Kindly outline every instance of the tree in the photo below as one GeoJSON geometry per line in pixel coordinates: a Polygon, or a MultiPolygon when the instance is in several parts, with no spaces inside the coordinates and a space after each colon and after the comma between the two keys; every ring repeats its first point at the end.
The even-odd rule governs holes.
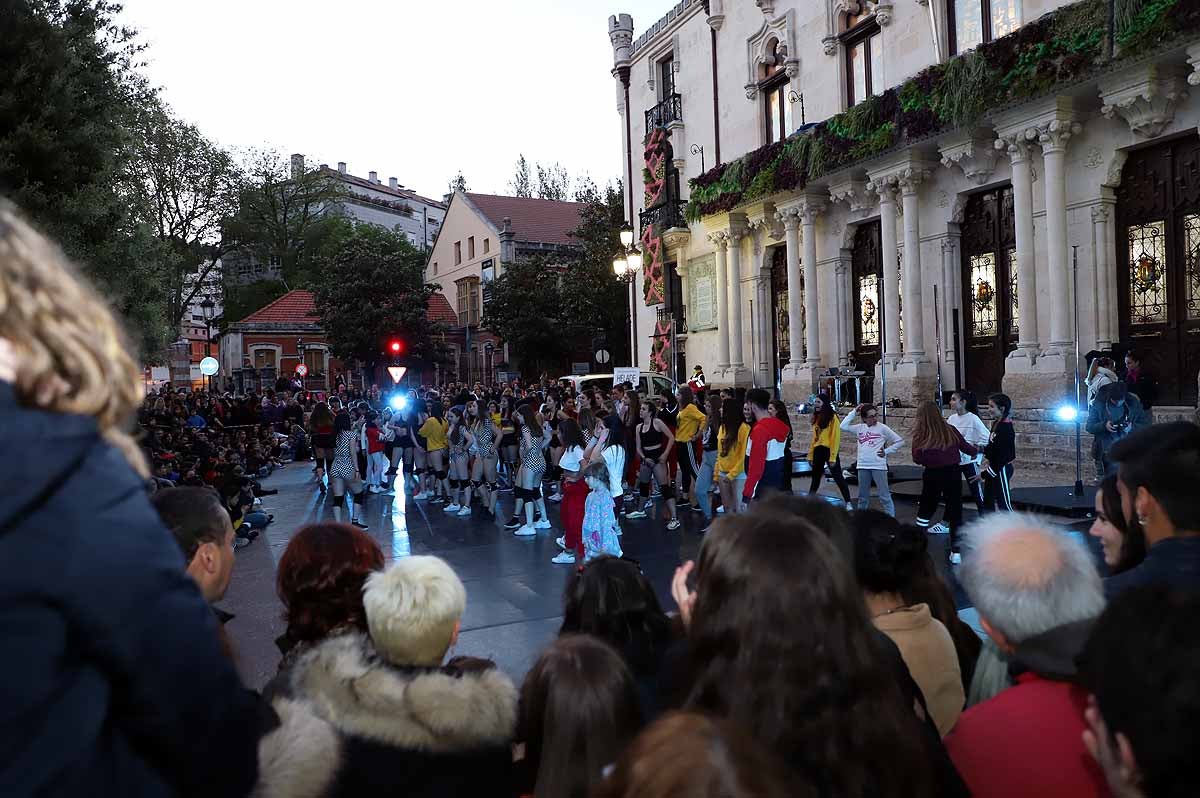
{"type": "Polygon", "coordinates": [[[469,189],[467,182],[461,170],[459,170],[454,177],[450,180],[448,185],[450,194],[453,194],[457,192],[467,192],[469,189]]]}
{"type": "Polygon", "coordinates": [[[427,362],[444,361],[446,352],[438,340],[444,328],[426,317],[430,296],[440,288],[424,281],[425,254],[410,243],[404,235],[367,223],[353,223],[342,219],[322,248],[317,263],[313,288],[322,323],[334,355],[348,361],[360,361],[373,368],[379,362],[386,339],[399,335],[407,344],[407,357],[427,362]]]}
{"type": "Polygon", "coordinates": [[[573,233],[579,244],[575,253],[554,261],[538,258],[506,265],[504,271],[491,285],[491,297],[486,306],[482,323],[540,370],[560,366],[574,353],[592,348],[593,341],[600,336],[616,361],[620,363],[627,349],[627,287],[612,272],[612,258],[619,245],[619,231],[624,219],[622,191],[619,184],[607,186],[602,195],[593,185],[591,194],[584,186],[580,192],[590,200],[581,213],[581,224],[573,233]]]}
{"type": "Polygon", "coordinates": [[[205,137],[196,127],[177,119],[165,105],[155,101],[140,113],[135,122],[128,185],[128,200],[138,218],[148,224],[164,247],[165,308],[167,324],[176,331],[196,297],[218,299],[221,294],[221,274],[216,265],[232,246],[233,240],[222,235],[223,224],[237,213],[242,174],[230,154],[205,137]]]}
{"type": "Polygon", "coordinates": [[[537,182],[537,198],[561,201],[565,201],[571,196],[570,191],[571,180],[567,170],[556,162],[551,166],[544,167],[541,163],[536,164],[537,182]]]}
{"type": "Polygon", "coordinates": [[[133,154],[132,133],[138,112],[152,103],[153,93],[136,70],[140,50],[135,32],[114,22],[120,6],[106,0],[30,0],[0,4],[0,185],[0,192],[16,203],[28,217],[61,245],[69,257],[79,263],[126,321],[133,338],[149,361],[161,356],[171,331],[165,321],[164,251],[153,230],[136,217],[127,200],[133,154]]]}
{"type": "Polygon", "coordinates": [[[325,240],[339,226],[338,205],[348,194],[347,188],[319,169],[292,175],[290,159],[275,151],[252,150],[243,166],[244,178],[237,212],[225,225],[224,234],[228,247],[239,257],[251,257],[262,263],[279,264],[284,284],[293,288],[310,285],[314,277],[314,261],[325,240]]]}
{"type": "Polygon", "coordinates": [[[529,198],[533,196],[533,189],[529,164],[524,155],[521,154],[516,164],[514,178],[509,182],[509,187],[514,197],[529,198]]]}

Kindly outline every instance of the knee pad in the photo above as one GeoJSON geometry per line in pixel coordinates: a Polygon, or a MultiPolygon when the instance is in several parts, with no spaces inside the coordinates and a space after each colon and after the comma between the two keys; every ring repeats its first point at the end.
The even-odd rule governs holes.
{"type": "Polygon", "coordinates": [[[364,491],[353,494],[353,499],[356,504],[361,505],[365,503],[366,493],[367,492],[364,491]]]}
{"type": "Polygon", "coordinates": [[[661,495],[664,500],[669,500],[675,498],[675,489],[673,484],[667,483],[669,484],[660,485],[660,491],[661,495]]]}
{"type": "Polygon", "coordinates": [[[343,495],[339,496],[335,495],[332,498],[332,506],[336,507],[340,507],[344,506],[345,502],[345,496],[343,495]]]}
{"type": "Polygon", "coordinates": [[[448,475],[448,471],[445,469],[441,469],[434,472],[436,477],[440,481],[446,479],[448,475]]]}
{"type": "Polygon", "coordinates": [[[473,489],[478,490],[483,483],[481,481],[473,480],[469,480],[469,486],[473,489]]]}
{"type": "Polygon", "coordinates": [[[488,482],[487,485],[488,490],[492,492],[498,492],[498,482],[488,482]]]}
{"type": "Polygon", "coordinates": [[[522,487],[515,487],[513,491],[515,499],[528,500],[529,498],[530,490],[522,487]]]}

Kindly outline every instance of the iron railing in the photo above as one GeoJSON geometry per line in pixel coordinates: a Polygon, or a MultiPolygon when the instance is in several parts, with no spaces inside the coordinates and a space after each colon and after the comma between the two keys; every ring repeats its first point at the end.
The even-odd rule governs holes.
{"type": "Polygon", "coordinates": [[[650,225],[654,225],[657,231],[663,231],[675,228],[687,228],[688,224],[684,216],[684,210],[686,202],[679,200],[674,201],[669,200],[639,213],[640,226],[643,231],[650,225]]]}
{"type": "Polygon", "coordinates": [[[681,94],[673,93],[645,112],[645,128],[647,132],[661,127],[665,127],[674,122],[682,122],[682,109],[681,94]]]}

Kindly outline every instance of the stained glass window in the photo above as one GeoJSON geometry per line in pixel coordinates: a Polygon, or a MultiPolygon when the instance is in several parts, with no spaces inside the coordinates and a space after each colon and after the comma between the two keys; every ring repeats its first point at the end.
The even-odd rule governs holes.
{"type": "Polygon", "coordinates": [[[1188,214],[1183,219],[1185,242],[1185,289],[1187,318],[1191,320],[1200,319],[1200,215],[1194,214],[1188,214]]]}
{"type": "Polygon", "coordinates": [[[996,39],[1015,31],[1019,24],[1018,0],[990,0],[991,8],[991,39],[996,39]]]}
{"type": "Polygon", "coordinates": [[[860,322],[861,336],[859,346],[869,346],[880,345],[880,326],[879,322],[880,314],[880,279],[876,273],[859,276],[859,294],[861,303],[860,312],[860,322]]]}
{"type": "Polygon", "coordinates": [[[971,314],[971,337],[975,338],[992,337],[998,334],[996,291],[996,263],[992,253],[970,256],[969,267],[971,314]]]}
{"type": "Polygon", "coordinates": [[[957,52],[962,53],[979,45],[984,42],[984,21],[982,4],[984,0],[953,0],[954,5],[955,41],[957,52]]]}
{"type": "Polygon", "coordinates": [[[1009,280],[1009,322],[1010,340],[1015,339],[1019,332],[1018,280],[1016,252],[1015,248],[1011,248],[1006,251],[1009,280]]]}
{"type": "Polygon", "coordinates": [[[1143,225],[1127,227],[1129,262],[1129,301],[1132,324],[1154,324],[1167,322],[1168,300],[1165,224],[1162,220],[1143,225]]]}

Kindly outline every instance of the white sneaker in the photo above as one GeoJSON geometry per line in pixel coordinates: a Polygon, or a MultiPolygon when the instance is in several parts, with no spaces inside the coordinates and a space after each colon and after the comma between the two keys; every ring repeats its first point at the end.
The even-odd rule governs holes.
{"type": "Polygon", "coordinates": [[[951,565],[962,565],[962,557],[961,553],[957,552],[951,552],[949,556],[949,561],[951,565]]]}
{"type": "Polygon", "coordinates": [[[548,519],[544,517],[536,521],[534,525],[535,529],[552,529],[552,524],[548,519]]]}
{"type": "Polygon", "coordinates": [[[443,508],[443,512],[450,513],[456,513],[463,508],[459,504],[455,503],[452,503],[447,505],[443,508]]]}
{"type": "Polygon", "coordinates": [[[472,515],[472,508],[469,506],[464,506],[455,514],[459,517],[463,517],[472,515]]]}
{"type": "Polygon", "coordinates": [[[949,527],[942,523],[938,523],[928,528],[928,534],[943,535],[949,534],[949,527]]]}
{"type": "Polygon", "coordinates": [[[552,559],[552,562],[556,564],[574,564],[576,560],[574,552],[562,551],[552,559]]]}
{"type": "Polygon", "coordinates": [[[563,499],[562,494],[556,493],[548,497],[548,501],[556,503],[560,503],[563,499]]]}
{"type": "Polygon", "coordinates": [[[567,547],[565,541],[565,536],[556,538],[556,544],[562,549],[566,550],[567,547]]]}
{"type": "Polygon", "coordinates": [[[513,531],[513,535],[522,537],[535,536],[537,535],[536,529],[528,524],[525,524],[513,531]]]}
{"type": "Polygon", "coordinates": [[[421,491],[413,496],[414,500],[425,500],[429,498],[429,494],[424,491],[421,491]]]}
{"type": "Polygon", "coordinates": [[[667,523],[666,528],[671,531],[679,530],[681,523],[677,518],[673,518],[667,523]]]}
{"type": "Polygon", "coordinates": [[[647,513],[642,509],[637,509],[627,513],[626,517],[630,519],[642,519],[647,517],[647,513]]]}
{"type": "Polygon", "coordinates": [[[722,514],[726,513],[725,506],[723,505],[716,507],[716,512],[722,514]]]}

